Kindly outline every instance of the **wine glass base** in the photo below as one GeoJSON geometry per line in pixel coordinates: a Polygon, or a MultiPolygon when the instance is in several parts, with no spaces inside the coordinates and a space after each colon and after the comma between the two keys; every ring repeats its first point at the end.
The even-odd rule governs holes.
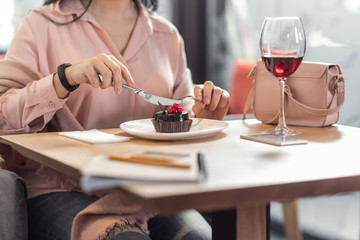
{"type": "Polygon", "coordinates": [[[279,126],[275,128],[276,129],[266,131],[263,133],[278,135],[289,136],[293,136],[302,134],[302,132],[290,129],[287,127],[279,127],[279,126]]]}

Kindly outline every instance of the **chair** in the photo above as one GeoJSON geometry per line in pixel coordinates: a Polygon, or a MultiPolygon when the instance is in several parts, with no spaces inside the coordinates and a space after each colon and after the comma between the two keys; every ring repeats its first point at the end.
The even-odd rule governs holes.
{"type": "MultiPolygon", "coordinates": [[[[245,103],[248,95],[253,85],[253,81],[254,77],[247,78],[249,73],[254,66],[257,61],[247,60],[238,60],[235,64],[233,71],[233,73],[230,90],[230,101],[229,114],[242,114],[245,103]]],[[[252,113],[252,109],[249,109],[248,113],[252,113]]]]}
{"type": "Polygon", "coordinates": [[[2,169],[0,169],[0,239],[9,240],[24,240],[28,239],[28,228],[27,205],[27,193],[25,184],[22,178],[21,178],[16,174],[12,172],[2,169]]]}
{"type": "MultiPolygon", "coordinates": [[[[249,60],[243,59],[239,59],[235,64],[232,77],[230,93],[231,93],[230,102],[229,114],[242,114],[243,110],[248,94],[251,89],[253,85],[253,81],[254,77],[248,78],[248,75],[256,63],[256,61],[249,60]]],[[[297,200],[290,200],[288,201],[281,201],[282,206],[284,221],[284,226],[285,234],[288,240],[302,240],[301,232],[299,228],[298,218],[297,213],[297,200]]],[[[249,109],[248,113],[253,113],[252,109],[249,109]]]]}

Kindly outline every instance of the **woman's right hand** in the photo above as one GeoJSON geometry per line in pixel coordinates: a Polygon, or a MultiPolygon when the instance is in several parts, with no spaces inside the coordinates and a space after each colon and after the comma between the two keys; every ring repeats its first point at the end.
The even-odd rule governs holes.
{"type": "MultiPolygon", "coordinates": [[[[124,81],[130,86],[134,87],[134,82],[126,66],[113,56],[104,54],[100,54],[90,59],[77,63],[65,69],[65,74],[68,81],[71,86],[78,84],[87,83],[95,88],[99,88],[99,87],[103,89],[108,88],[113,86],[115,93],[120,94],[122,89],[122,85],[124,81]],[[102,77],[102,81],[100,80],[99,75],[103,76],[102,77]]],[[[57,74],[55,74],[53,81],[55,89],[59,97],[63,98],[67,96],[69,92],[63,87],[57,74]]]]}

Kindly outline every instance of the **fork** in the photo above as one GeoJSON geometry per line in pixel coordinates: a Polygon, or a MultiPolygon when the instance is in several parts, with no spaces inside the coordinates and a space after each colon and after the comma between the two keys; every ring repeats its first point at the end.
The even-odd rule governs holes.
{"type": "Polygon", "coordinates": [[[190,95],[186,95],[188,96],[184,96],[174,99],[176,100],[180,100],[181,101],[185,99],[186,98],[190,98],[197,102],[202,102],[202,100],[196,99],[194,96],[190,95]]]}

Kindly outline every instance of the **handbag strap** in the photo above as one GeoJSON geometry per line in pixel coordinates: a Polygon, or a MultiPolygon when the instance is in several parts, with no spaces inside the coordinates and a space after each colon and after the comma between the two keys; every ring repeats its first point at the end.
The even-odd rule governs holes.
{"type": "MultiPolygon", "coordinates": [[[[251,103],[254,96],[254,83],[253,86],[250,91],[246,99],[243,110],[243,115],[242,120],[245,120],[246,116],[247,113],[251,106],[251,103]]],[[[256,65],[255,65],[248,75],[248,78],[255,76],[256,65]]],[[[255,82],[255,77],[254,80],[255,82]]]]}
{"type": "MultiPolygon", "coordinates": [[[[288,96],[289,100],[293,102],[297,107],[310,114],[318,116],[323,116],[338,112],[343,104],[344,102],[344,79],[342,74],[340,72],[339,76],[336,76],[334,80],[336,94],[337,96],[337,106],[334,107],[329,109],[322,109],[310,107],[299,102],[294,98],[293,98],[292,94],[288,85],[286,85],[285,89],[285,93],[288,96]]],[[[246,117],[246,115],[251,106],[251,102],[254,96],[254,86],[253,86],[248,95],[244,106],[243,115],[243,121],[246,117]]],[[[248,77],[254,76],[256,67],[254,67],[252,71],[249,73],[248,77]]],[[[271,123],[274,119],[270,121],[271,123]]],[[[331,102],[334,100],[333,98],[331,102]]]]}
{"type": "MultiPolygon", "coordinates": [[[[310,107],[301,103],[295,99],[293,97],[289,86],[286,86],[285,91],[290,101],[291,101],[299,108],[308,113],[312,115],[321,116],[323,116],[335,113],[339,111],[344,102],[344,83],[343,78],[341,74],[338,78],[334,80],[336,82],[336,86],[335,90],[337,93],[337,104],[335,107],[328,109],[322,109],[310,107]],[[341,79],[343,80],[338,81],[337,79],[341,79]]],[[[333,98],[331,102],[334,100],[333,98]]]]}

